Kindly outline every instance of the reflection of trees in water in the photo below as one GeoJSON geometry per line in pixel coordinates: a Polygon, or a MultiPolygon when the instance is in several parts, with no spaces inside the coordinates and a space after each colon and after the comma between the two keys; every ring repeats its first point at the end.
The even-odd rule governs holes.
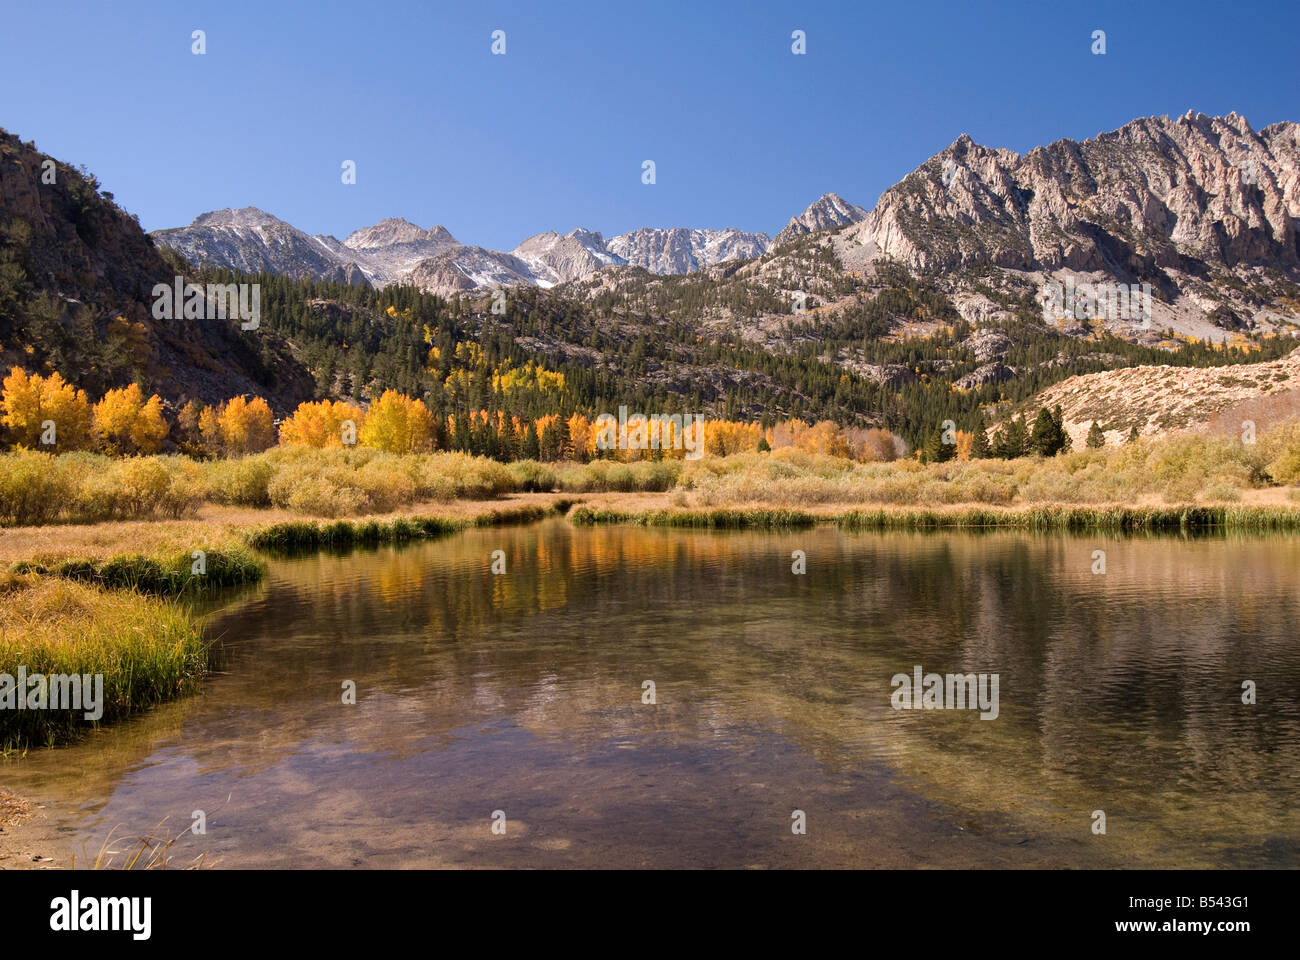
{"type": "Polygon", "coordinates": [[[1028,803],[1073,814],[1110,803],[1131,817],[1156,818],[1198,832],[1277,816],[1276,828],[1295,831],[1283,801],[1294,793],[1298,741],[1294,691],[1300,679],[1290,628],[1299,614],[1292,587],[1300,559],[1289,541],[1110,540],[1017,534],[842,534],[834,530],[736,534],[617,527],[577,528],[558,522],[523,528],[477,530],[433,544],[277,564],[264,598],[219,617],[219,629],[241,638],[232,667],[237,713],[224,762],[248,762],[239,745],[260,722],[266,732],[254,763],[269,762],[305,739],[348,739],[379,750],[425,750],[464,726],[507,718],[537,736],[584,744],[669,733],[680,739],[718,737],[738,725],[775,728],[828,765],[852,766],[881,753],[908,775],[950,787],[962,799],[1000,809],[1028,803]],[[890,677],[918,663],[928,672],[1000,673],[1000,719],[990,722],[952,711],[903,715],[889,709],[890,677]],[[339,683],[351,678],[376,709],[340,712],[339,683]],[[1260,682],[1261,704],[1240,705],[1240,680],[1260,682]],[[660,704],[641,710],[640,683],[655,680],[660,704]],[[807,550],[808,574],[790,574],[790,551],[807,550]],[[1091,574],[1091,552],[1106,549],[1108,574],[1091,574]],[[488,571],[494,549],[507,553],[507,575],[488,571]]]}

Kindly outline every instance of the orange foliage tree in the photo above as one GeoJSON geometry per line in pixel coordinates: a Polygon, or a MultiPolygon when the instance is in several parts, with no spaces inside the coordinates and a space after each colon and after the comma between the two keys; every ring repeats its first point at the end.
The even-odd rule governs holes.
{"type": "Polygon", "coordinates": [[[365,420],[365,411],[353,404],[325,399],[316,403],[306,402],[300,404],[293,414],[281,424],[279,438],[281,445],[304,445],[319,448],[337,448],[349,443],[356,443],[359,437],[359,431],[365,420]]]}
{"type": "Polygon", "coordinates": [[[155,394],[146,401],[138,384],[132,383],[128,387],[109,390],[93,409],[95,430],[107,452],[123,454],[132,453],[150,454],[159,452],[169,432],[169,425],[164,417],[161,398],[155,394]]]}
{"type": "Polygon", "coordinates": [[[4,380],[0,398],[0,424],[6,427],[14,443],[26,447],[41,447],[54,451],[86,449],[93,445],[93,435],[91,407],[85,393],[66,383],[57,371],[47,378],[36,374],[29,374],[15,366],[4,380]],[[46,438],[53,439],[53,443],[41,443],[46,438]]]}

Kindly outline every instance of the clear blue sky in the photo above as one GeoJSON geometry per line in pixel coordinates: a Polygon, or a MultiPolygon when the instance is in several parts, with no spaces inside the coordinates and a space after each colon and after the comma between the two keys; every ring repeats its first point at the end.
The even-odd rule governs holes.
{"type": "Polygon", "coordinates": [[[9,2],[0,16],[0,125],[65,161],[86,164],[147,229],[183,225],[208,209],[256,205],[312,233],[344,234],[390,215],[447,227],[462,241],[507,250],[532,233],[584,226],[611,235],[641,226],[737,227],[774,233],[820,194],[832,190],[869,209],[882,191],[966,131],[981,143],[1023,151],[1062,137],[1086,138],[1142,115],[1240,112],[1257,128],[1279,120],[1300,120],[1300,5],[1293,0],[1216,2],[846,3],[697,2],[600,3],[264,2],[9,2]],[[1107,31],[1107,55],[1089,53],[1094,29],[1107,31]],[[507,55],[492,56],[490,33],[506,30],[507,55]],[[207,55],[191,54],[192,30],[206,30],[207,55]],[[340,183],[340,163],[357,162],[357,185],[340,183]],[[807,31],[807,54],[790,52],[794,29],[807,31]],[[641,184],[641,163],[657,163],[657,184],[641,184]]]}

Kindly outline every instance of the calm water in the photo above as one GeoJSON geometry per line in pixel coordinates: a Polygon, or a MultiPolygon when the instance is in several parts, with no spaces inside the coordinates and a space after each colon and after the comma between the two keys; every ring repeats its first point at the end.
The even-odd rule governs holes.
{"type": "Polygon", "coordinates": [[[0,767],[0,783],[41,801],[79,864],[96,854],[108,833],[180,832],[203,809],[209,831],[176,844],[177,862],[204,852],[221,866],[325,867],[476,866],[1300,866],[1300,638],[1300,540],[1291,538],[1143,539],[988,534],[704,533],[617,527],[584,530],[558,520],[531,527],[473,531],[439,543],[273,562],[268,581],[209,614],[225,660],[202,694],[58,751],[40,751],[0,767]],[[920,665],[926,672],[999,674],[999,717],[990,721],[969,710],[892,710],[890,678],[920,665]],[[507,574],[490,574],[491,551],[506,552],[507,574]],[[791,551],[807,552],[807,574],[791,574],[791,551]],[[1258,704],[1241,703],[1242,681],[1257,683],[1258,704]],[[1106,550],[1107,574],[1093,575],[1093,550],[1106,550]],[[793,810],[806,813],[807,835],[791,833],[793,810]],[[345,680],[356,682],[356,706],[341,702],[345,680]],[[643,681],[654,681],[656,704],[643,704],[643,681]],[[1106,813],[1106,835],[1092,833],[1096,810],[1106,813]],[[505,835],[491,832],[496,810],[505,812],[505,835]]]}

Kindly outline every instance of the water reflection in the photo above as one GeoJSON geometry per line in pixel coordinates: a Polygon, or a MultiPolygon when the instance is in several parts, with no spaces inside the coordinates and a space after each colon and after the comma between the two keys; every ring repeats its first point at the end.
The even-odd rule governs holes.
{"type": "Polygon", "coordinates": [[[224,669],[202,693],[62,751],[38,753],[2,772],[10,790],[53,798],[69,843],[95,848],[115,823],[146,830],[165,816],[184,827],[194,809],[208,810],[209,835],[184,838],[186,852],[208,850],[224,865],[819,866],[1295,866],[1300,864],[1300,825],[1294,812],[1300,732],[1297,572],[1300,544],[1289,538],[1130,539],[992,534],[721,533],[571,526],[558,520],[531,527],[478,530],[432,544],[277,561],[265,586],[211,613],[211,630],[225,642],[224,669]],[[988,723],[971,711],[893,711],[889,678],[918,666],[935,673],[999,673],[1000,717],[988,723]],[[790,835],[790,812],[807,810],[809,835],[790,835]],[[507,836],[492,836],[489,817],[496,808],[507,812],[507,836]],[[1106,810],[1108,835],[1091,835],[1092,811],[1106,810]],[[791,574],[793,549],[807,551],[807,574],[791,574]],[[507,575],[490,574],[490,553],[505,551],[507,575]],[[1258,684],[1259,703],[1241,704],[1242,681],[1258,684]],[[1095,549],[1107,551],[1107,574],[1091,573],[1095,549]],[[343,681],[356,682],[357,705],[342,704],[343,681]],[[642,681],[653,680],[658,703],[642,704],[642,681]]]}

